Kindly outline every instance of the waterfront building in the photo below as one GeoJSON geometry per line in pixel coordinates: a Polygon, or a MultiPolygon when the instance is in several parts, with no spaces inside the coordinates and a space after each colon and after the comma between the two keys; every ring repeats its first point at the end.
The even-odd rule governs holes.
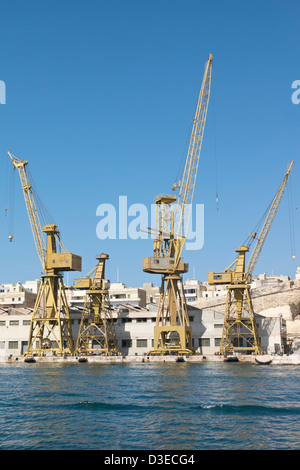
{"type": "MultiPolygon", "coordinates": [[[[110,283],[109,294],[110,302],[112,307],[117,307],[122,302],[128,302],[133,305],[141,306],[142,307],[146,307],[147,299],[147,294],[145,289],[136,287],[128,287],[123,283],[110,283]]],[[[66,292],[68,303],[70,307],[74,307],[83,308],[85,299],[86,291],[74,288],[75,287],[66,287],[66,292]]]]}
{"type": "Polygon", "coordinates": [[[128,287],[123,283],[111,283],[109,291],[110,302],[113,307],[117,307],[122,303],[129,303],[132,305],[142,307],[146,307],[146,292],[143,288],[133,287],[128,287]]]}
{"type": "Polygon", "coordinates": [[[0,285],[0,307],[24,307],[33,308],[34,306],[40,281],[27,281],[24,283],[19,282],[15,283],[6,283],[0,285]]]}
{"type": "MultiPolygon", "coordinates": [[[[298,267],[295,279],[262,275],[255,279],[262,283],[252,289],[252,296],[260,340],[263,350],[268,354],[300,349],[300,270],[298,267]]],[[[154,332],[154,327],[156,320],[157,304],[160,289],[151,283],[144,283],[143,288],[128,288],[122,283],[111,284],[110,297],[112,308],[112,313],[119,350],[124,355],[145,355],[153,348],[154,332]]],[[[23,354],[27,349],[30,324],[34,303],[38,289],[39,280],[22,283],[0,285],[0,357],[17,356],[23,354]]],[[[191,279],[183,283],[188,306],[188,313],[192,330],[192,345],[197,352],[204,355],[214,354],[218,353],[221,339],[226,298],[223,291],[211,290],[204,283],[191,279]],[[210,293],[214,294],[206,297],[210,293]]],[[[66,292],[69,303],[74,346],[76,342],[80,324],[85,292],[69,287],[66,292]]]]}
{"type": "MultiPolygon", "coordinates": [[[[112,313],[119,350],[123,355],[146,355],[153,348],[154,332],[154,327],[156,319],[156,307],[146,308],[128,304],[119,304],[118,308],[114,308],[112,313]]],[[[19,307],[13,308],[0,308],[0,357],[17,356],[24,354],[27,349],[31,317],[33,309],[19,307]]],[[[192,329],[192,346],[199,353],[205,355],[218,353],[220,344],[223,324],[223,315],[213,310],[201,310],[189,304],[188,312],[192,329]]],[[[269,353],[280,353],[284,346],[285,321],[280,316],[276,318],[267,318],[256,315],[260,339],[264,350],[269,353]]],[[[74,345],[76,343],[81,317],[81,309],[71,307],[70,312],[74,345]]]]}

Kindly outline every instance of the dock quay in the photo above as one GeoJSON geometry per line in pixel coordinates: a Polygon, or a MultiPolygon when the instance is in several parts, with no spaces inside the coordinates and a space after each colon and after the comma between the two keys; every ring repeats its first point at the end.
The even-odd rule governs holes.
{"type": "Polygon", "coordinates": [[[120,355],[112,356],[95,355],[89,356],[80,356],[76,355],[66,356],[43,356],[27,357],[25,356],[0,358],[0,363],[18,364],[21,363],[63,363],[61,364],[78,363],[107,364],[119,363],[117,364],[144,363],[160,363],[164,362],[173,363],[181,362],[194,363],[205,363],[212,362],[216,363],[229,362],[237,362],[250,363],[258,365],[300,365],[300,354],[282,355],[244,355],[243,354],[230,356],[214,355],[189,355],[185,356],[175,355],[159,355],[153,356],[149,355],[141,356],[124,356],[120,355]]]}

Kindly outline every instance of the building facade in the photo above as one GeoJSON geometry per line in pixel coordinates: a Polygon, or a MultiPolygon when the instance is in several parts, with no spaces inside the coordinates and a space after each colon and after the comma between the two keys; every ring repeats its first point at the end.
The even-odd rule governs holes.
{"type": "Polygon", "coordinates": [[[33,308],[34,306],[37,293],[40,281],[27,281],[24,283],[9,283],[0,285],[0,306],[5,307],[24,307],[33,308]]]}
{"type": "MultiPolygon", "coordinates": [[[[147,308],[139,307],[129,304],[120,304],[118,309],[114,308],[112,316],[114,323],[119,352],[124,355],[147,355],[153,347],[154,333],[154,328],[156,320],[156,308],[147,308]]],[[[11,308],[6,309],[0,308],[0,357],[19,356],[25,353],[27,349],[32,309],[19,307],[11,308]]],[[[197,352],[204,355],[217,354],[219,350],[223,325],[223,315],[212,310],[201,310],[189,305],[188,311],[192,330],[192,345],[197,352]]],[[[282,352],[285,344],[284,339],[284,321],[280,316],[276,318],[266,318],[256,315],[259,335],[263,350],[269,354],[282,352]]],[[[75,347],[81,319],[81,309],[71,308],[70,312],[74,345],[75,347]]]]}
{"type": "MultiPolygon", "coordinates": [[[[290,345],[292,349],[300,349],[300,309],[299,284],[300,268],[298,268],[295,280],[291,281],[279,276],[266,277],[264,274],[256,279],[261,287],[253,287],[253,292],[260,291],[260,296],[254,296],[253,300],[255,311],[263,313],[255,316],[262,348],[268,354],[287,352],[290,345]],[[282,292],[278,290],[277,285],[282,287],[282,292]]],[[[115,283],[110,286],[110,300],[112,308],[112,313],[119,350],[122,355],[146,355],[153,348],[154,330],[160,289],[151,283],[145,283],[142,288],[128,288],[122,283],[115,283]]],[[[18,356],[24,354],[27,348],[32,313],[40,281],[36,280],[22,283],[0,285],[0,357],[18,356]]],[[[197,352],[204,355],[217,354],[219,350],[223,326],[223,315],[226,289],[219,291],[210,289],[206,285],[194,280],[189,280],[183,284],[188,305],[188,312],[192,329],[192,345],[197,352]],[[216,300],[209,303],[210,297],[219,297],[220,306],[218,309],[216,300]]],[[[67,297],[69,302],[74,346],[76,345],[85,295],[85,291],[67,288],[67,297]]]]}

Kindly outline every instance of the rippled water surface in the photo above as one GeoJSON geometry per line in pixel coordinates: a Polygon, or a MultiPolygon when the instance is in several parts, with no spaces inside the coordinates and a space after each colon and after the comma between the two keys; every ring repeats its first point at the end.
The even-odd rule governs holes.
{"type": "Polygon", "coordinates": [[[185,450],[226,449],[300,449],[300,366],[261,366],[239,363],[217,364],[161,363],[113,364],[107,365],[83,363],[69,364],[22,364],[0,364],[1,381],[0,386],[0,449],[79,449],[166,450],[181,449],[185,450]]]}

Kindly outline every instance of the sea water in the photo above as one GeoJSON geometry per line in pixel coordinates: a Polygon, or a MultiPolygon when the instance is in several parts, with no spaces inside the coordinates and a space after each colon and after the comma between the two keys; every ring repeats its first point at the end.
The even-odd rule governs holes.
{"type": "Polygon", "coordinates": [[[102,364],[80,363],[67,364],[51,363],[0,364],[0,449],[17,450],[163,450],[245,450],[300,449],[300,367],[291,365],[256,365],[248,363],[165,363],[102,364]]]}

